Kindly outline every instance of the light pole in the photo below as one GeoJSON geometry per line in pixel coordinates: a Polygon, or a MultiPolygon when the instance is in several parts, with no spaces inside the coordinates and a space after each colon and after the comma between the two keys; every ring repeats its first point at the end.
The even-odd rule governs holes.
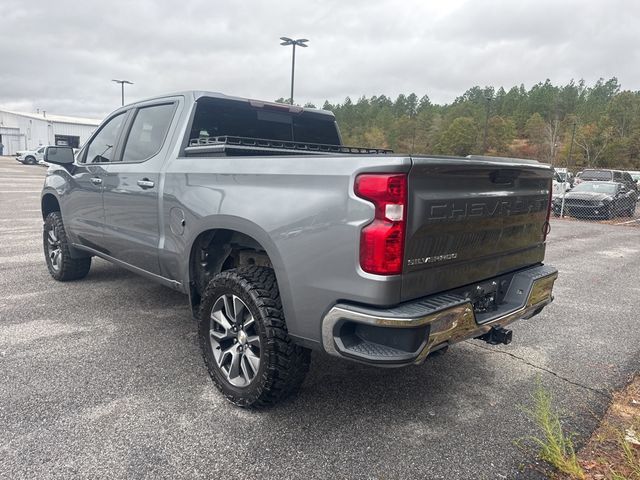
{"type": "Polygon", "coordinates": [[[113,79],[112,82],[119,83],[121,86],[121,96],[122,106],[124,106],[124,85],[127,84],[133,85],[133,82],[131,82],[127,80],[119,80],[113,79]]]}
{"type": "Polygon", "coordinates": [[[305,47],[305,48],[309,46],[305,44],[310,40],[306,39],[296,39],[296,40],[286,37],[279,37],[282,41],[281,46],[287,46],[292,45],[293,49],[292,60],[291,85],[291,89],[290,102],[293,106],[294,81],[295,61],[295,50],[296,46],[305,47]]]}

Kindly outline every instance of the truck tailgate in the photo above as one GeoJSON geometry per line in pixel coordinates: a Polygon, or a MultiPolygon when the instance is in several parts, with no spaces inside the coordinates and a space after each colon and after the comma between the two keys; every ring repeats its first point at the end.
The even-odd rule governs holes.
{"type": "Polygon", "coordinates": [[[414,157],[408,180],[408,207],[404,266],[401,297],[403,301],[477,282],[543,261],[545,247],[544,238],[553,172],[549,166],[534,161],[414,157]]]}

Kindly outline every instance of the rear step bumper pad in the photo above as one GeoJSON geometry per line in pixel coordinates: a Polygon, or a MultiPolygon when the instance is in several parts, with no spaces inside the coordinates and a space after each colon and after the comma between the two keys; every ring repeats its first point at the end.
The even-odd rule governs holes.
{"type": "Polygon", "coordinates": [[[322,325],[323,347],[330,354],[353,359],[361,362],[383,366],[399,366],[422,363],[430,353],[466,339],[475,338],[487,333],[493,328],[503,327],[519,319],[527,319],[536,315],[553,300],[552,291],[558,272],[554,267],[541,265],[521,270],[513,275],[506,295],[497,309],[489,314],[485,312],[476,316],[471,300],[458,293],[444,293],[406,302],[390,308],[380,308],[342,303],[337,304],[325,315],[322,325]]]}

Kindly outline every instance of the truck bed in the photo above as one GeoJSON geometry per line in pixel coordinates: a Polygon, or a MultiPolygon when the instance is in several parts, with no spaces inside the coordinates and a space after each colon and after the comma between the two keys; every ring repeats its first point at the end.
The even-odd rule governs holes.
{"type": "Polygon", "coordinates": [[[217,155],[239,156],[262,155],[315,155],[338,154],[391,154],[393,150],[385,149],[314,143],[255,138],[224,135],[225,136],[208,137],[191,139],[185,150],[186,156],[207,156],[212,154],[217,155]]]}

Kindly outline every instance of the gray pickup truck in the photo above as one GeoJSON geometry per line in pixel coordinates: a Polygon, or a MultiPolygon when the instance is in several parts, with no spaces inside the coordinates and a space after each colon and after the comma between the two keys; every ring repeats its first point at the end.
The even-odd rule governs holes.
{"type": "Polygon", "coordinates": [[[551,301],[557,270],[543,264],[549,221],[552,169],[535,161],[486,157],[443,157],[394,154],[386,150],[343,146],[334,116],[330,112],[201,92],[187,92],[159,97],[126,106],[110,114],[76,156],[67,147],[47,147],[45,161],[51,164],[41,196],[45,261],[53,278],[62,282],[86,277],[94,255],[188,295],[196,319],[205,362],[216,387],[233,403],[244,407],[269,405],[295,392],[304,381],[312,348],[339,357],[378,366],[402,366],[422,363],[428,356],[464,339],[478,338],[493,344],[510,342],[512,332],[504,327],[515,320],[534,317],[551,301]]]}

